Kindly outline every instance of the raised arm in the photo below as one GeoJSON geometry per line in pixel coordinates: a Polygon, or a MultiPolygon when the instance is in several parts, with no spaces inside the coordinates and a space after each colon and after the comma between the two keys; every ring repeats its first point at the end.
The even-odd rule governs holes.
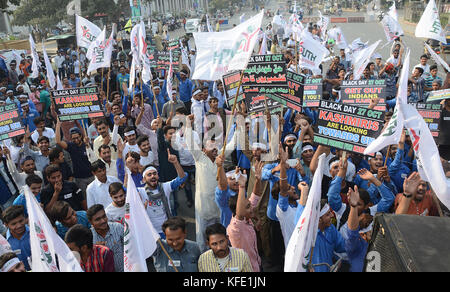
{"type": "Polygon", "coordinates": [[[216,163],[218,171],[218,178],[219,178],[218,182],[218,186],[219,190],[224,191],[226,191],[228,188],[227,178],[226,175],[223,165],[225,159],[223,155],[219,155],[216,159],[216,163]]]}
{"type": "Polygon", "coordinates": [[[254,194],[259,197],[262,195],[262,188],[261,184],[262,174],[262,170],[264,166],[264,162],[260,161],[255,163],[255,182],[253,190],[253,194],[254,194]]]}
{"type": "Polygon", "coordinates": [[[413,199],[414,193],[415,193],[420,182],[420,176],[418,172],[414,172],[406,179],[405,179],[403,187],[404,188],[403,197],[402,197],[398,206],[395,212],[395,214],[407,214],[408,212],[411,201],[413,199]]]}
{"type": "MultiPolygon", "coordinates": [[[[236,211],[236,218],[241,221],[245,219],[244,215],[248,206],[247,204],[250,204],[246,198],[246,186],[247,178],[241,174],[237,179],[239,184],[239,189],[237,202],[236,211]]],[[[245,175],[245,170],[244,173],[245,175]]]]}
{"type": "Polygon", "coordinates": [[[314,154],[310,164],[310,169],[312,174],[314,174],[318,166],[319,158],[323,153],[327,153],[327,157],[330,152],[330,148],[329,148],[325,146],[319,145],[317,149],[314,154]]]}
{"type": "Polygon", "coordinates": [[[64,141],[61,138],[61,123],[59,119],[59,117],[57,117],[57,120],[55,132],[55,139],[57,144],[65,150],[68,148],[68,144],[64,141]]]}

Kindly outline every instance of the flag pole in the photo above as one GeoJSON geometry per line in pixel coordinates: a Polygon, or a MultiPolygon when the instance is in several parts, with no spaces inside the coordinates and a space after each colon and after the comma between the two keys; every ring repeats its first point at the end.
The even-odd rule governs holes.
{"type": "Polygon", "coordinates": [[[152,79],[151,81],[150,81],[153,94],[154,99],[154,103],[157,111],[157,117],[161,116],[160,115],[158,107],[158,105],[156,97],[154,87],[153,80],[153,76],[151,73],[152,77],[151,79],[152,79]]]}
{"type": "Polygon", "coordinates": [[[295,44],[296,60],[296,71],[297,75],[299,73],[298,70],[299,66],[298,62],[299,56],[298,52],[297,39],[297,35],[295,32],[295,44]]]}
{"type": "Polygon", "coordinates": [[[109,100],[109,95],[110,79],[111,67],[109,67],[107,78],[108,78],[107,82],[107,86],[106,99],[109,100]]]}
{"type": "Polygon", "coordinates": [[[387,162],[390,155],[391,147],[393,145],[389,145],[386,156],[384,164],[384,168],[385,167],[387,166],[387,162]]]}
{"type": "Polygon", "coordinates": [[[77,46],[78,55],[79,69],[79,77],[81,82],[82,78],[82,74],[81,65],[81,60],[80,56],[81,56],[80,52],[80,48],[81,47],[77,46]]]}
{"type": "Polygon", "coordinates": [[[175,266],[172,259],[165,248],[164,247],[160,239],[158,239],[158,242],[161,248],[165,254],[168,258],[172,266],[176,272],[179,272],[177,268],[175,266]]]}

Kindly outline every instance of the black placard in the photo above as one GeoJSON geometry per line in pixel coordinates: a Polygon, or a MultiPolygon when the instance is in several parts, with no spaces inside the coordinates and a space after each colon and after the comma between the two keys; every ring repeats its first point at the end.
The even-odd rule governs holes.
{"type": "Polygon", "coordinates": [[[323,79],[321,78],[306,78],[304,83],[303,100],[303,106],[306,107],[318,107],[323,93],[323,79]]]}
{"type": "Polygon", "coordinates": [[[385,100],[386,94],[386,79],[376,79],[374,80],[346,80],[342,81],[341,88],[341,102],[346,104],[357,105],[363,107],[369,107],[371,99],[378,98],[379,102],[375,109],[384,111],[386,108],[385,100]]]}
{"type": "Polygon", "coordinates": [[[439,136],[439,122],[442,111],[441,105],[439,104],[423,103],[414,103],[413,106],[415,106],[420,115],[421,115],[428,126],[432,135],[436,141],[439,136]]]}
{"type": "Polygon", "coordinates": [[[382,111],[375,110],[323,100],[321,100],[319,105],[318,126],[314,136],[314,142],[323,145],[343,150],[362,154],[369,144],[381,134],[384,123],[384,117],[385,113],[382,111]]]}
{"type": "Polygon", "coordinates": [[[63,121],[67,121],[91,118],[104,116],[103,107],[98,95],[98,87],[87,87],[83,88],[76,88],[60,90],[50,91],[55,104],[55,109],[60,120],[63,121]]]}
{"type": "Polygon", "coordinates": [[[25,129],[22,123],[22,119],[19,112],[17,105],[14,103],[0,106],[0,141],[6,140],[11,138],[25,134],[25,129]]]}

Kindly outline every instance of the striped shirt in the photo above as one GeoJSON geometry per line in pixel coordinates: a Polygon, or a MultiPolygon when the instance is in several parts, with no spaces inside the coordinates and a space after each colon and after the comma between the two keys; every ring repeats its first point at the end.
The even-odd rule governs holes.
{"type": "Polygon", "coordinates": [[[123,259],[124,253],[124,228],[122,224],[113,222],[108,222],[109,230],[104,238],[99,234],[95,230],[93,226],[91,229],[93,236],[93,243],[95,244],[98,242],[106,242],[106,246],[113,252],[114,256],[114,266],[116,272],[124,272],[124,263],[123,259]]]}
{"type": "Polygon", "coordinates": [[[82,269],[86,272],[115,272],[114,265],[114,259],[113,254],[108,247],[98,245],[94,245],[92,249],[91,253],[89,257],[85,263],[81,262],[80,264],[82,269]]]}
{"type": "Polygon", "coordinates": [[[227,262],[224,267],[222,271],[219,266],[219,262],[216,258],[212,250],[208,250],[200,256],[198,264],[198,271],[201,272],[253,272],[252,266],[249,258],[247,254],[244,250],[230,247],[229,257],[227,262]]]}

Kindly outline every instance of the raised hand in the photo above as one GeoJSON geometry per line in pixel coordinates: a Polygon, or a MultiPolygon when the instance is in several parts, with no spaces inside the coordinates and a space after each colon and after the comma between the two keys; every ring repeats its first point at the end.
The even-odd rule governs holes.
{"type": "Polygon", "coordinates": [[[224,155],[219,155],[219,157],[218,155],[215,162],[216,164],[220,169],[223,166],[225,159],[224,155]]]}
{"type": "Polygon", "coordinates": [[[262,171],[264,166],[264,162],[262,161],[258,161],[260,162],[256,162],[255,167],[255,177],[257,180],[261,180],[262,176],[262,171]]]}
{"type": "MultiPolygon", "coordinates": [[[[239,172],[238,172],[237,176],[237,178],[236,178],[238,182],[240,187],[245,187],[246,185],[247,179],[246,172],[244,169],[243,175],[239,172]]],[[[239,170],[237,167],[237,171],[239,171],[239,170]]]]}
{"type": "Polygon", "coordinates": [[[286,150],[284,150],[281,142],[280,141],[279,148],[279,154],[281,162],[282,163],[286,163],[286,162],[289,158],[288,151],[288,147],[286,147],[286,150]]]}
{"type": "Polygon", "coordinates": [[[125,142],[124,144],[120,138],[117,143],[118,154],[119,153],[123,153],[125,146],[125,142]]]}
{"type": "Polygon", "coordinates": [[[354,189],[354,190],[351,188],[349,188],[347,196],[348,200],[349,203],[351,207],[355,208],[358,206],[360,198],[358,187],[359,186],[355,186],[354,189]]]}
{"type": "Polygon", "coordinates": [[[404,193],[411,195],[415,193],[419,184],[421,180],[420,176],[418,172],[414,172],[407,178],[405,180],[403,185],[404,193]]]}
{"type": "Polygon", "coordinates": [[[358,175],[363,179],[368,181],[374,178],[374,176],[371,172],[366,169],[360,169],[362,170],[358,171],[358,175]]]}
{"type": "Polygon", "coordinates": [[[177,163],[178,159],[177,161],[177,156],[172,154],[171,154],[169,149],[167,149],[168,155],[168,161],[173,164],[177,163]]]}
{"type": "Polygon", "coordinates": [[[309,190],[309,185],[305,182],[300,182],[298,185],[298,189],[300,190],[302,194],[308,194],[309,190]]]}

